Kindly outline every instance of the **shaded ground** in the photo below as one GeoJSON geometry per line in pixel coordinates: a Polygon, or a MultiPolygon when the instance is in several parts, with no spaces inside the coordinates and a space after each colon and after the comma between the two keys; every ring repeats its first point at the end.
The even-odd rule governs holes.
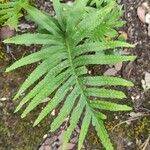
{"type": "MultiPolygon", "coordinates": [[[[122,69],[117,73],[127,79],[131,80],[135,83],[135,87],[126,91],[129,97],[126,101],[129,105],[134,107],[134,112],[128,113],[122,113],[108,114],[108,121],[106,122],[106,126],[110,134],[110,136],[117,150],[142,150],[142,145],[146,140],[150,134],[150,90],[146,91],[142,88],[141,80],[144,79],[145,73],[148,72],[150,73],[150,38],[147,34],[147,26],[139,21],[136,12],[137,7],[143,1],[139,0],[123,0],[120,2],[124,5],[125,14],[124,18],[127,22],[127,25],[122,30],[127,33],[129,42],[132,43],[137,43],[137,45],[133,50],[127,50],[134,54],[138,56],[136,62],[124,64],[122,69]]],[[[27,75],[27,72],[30,72],[34,66],[22,69],[12,73],[4,73],[6,67],[10,64],[15,61],[12,57],[12,55],[6,53],[6,46],[2,47],[4,55],[0,62],[0,150],[31,150],[38,149],[39,145],[42,144],[43,139],[43,135],[47,133],[49,125],[50,120],[48,117],[39,127],[33,128],[32,126],[32,122],[36,117],[40,108],[34,112],[25,119],[20,119],[20,114],[13,114],[14,108],[17,102],[12,102],[12,97],[16,92],[20,84],[23,82],[27,75]]],[[[98,141],[98,139],[92,127],[90,130],[88,136],[86,140],[84,150],[102,150],[101,146],[98,141]]],[[[26,48],[12,47],[11,49],[15,58],[19,58],[26,54],[26,48]]],[[[37,4],[38,7],[49,12],[51,11],[51,5],[48,3],[43,6],[43,2],[49,2],[44,0],[37,4]]],[[[100,66],[90,68],[93,74],[100,74],[100,66]]],[[[31,52],[35,51],[35,47],[30,47],[27,52],[31,52]]],[[[145,150],[150,150],[149,144],[145,150]]],[[[52,135],[48,135],[48,137],[55,137],[52,135]]],[[[61,131],[55,134],[58,136],[61,131]]],[[[48,144],[50,146],[50,140],[48,144]]],[[[46,138],[46,140],[51,138],[46,138]]],[[[56,138],[54,141],[56,142],[56,138]]]]}

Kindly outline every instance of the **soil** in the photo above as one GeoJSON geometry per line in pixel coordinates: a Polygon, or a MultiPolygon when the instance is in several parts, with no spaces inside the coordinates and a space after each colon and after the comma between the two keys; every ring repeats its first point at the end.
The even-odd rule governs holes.
{"type": "MultiPolygon", "coordinates": [[[[127,49],[128,52],[137,56],[137,59],[133,62],[125,63],[117,74],[127,79],[132,80],[135,85],[134,87],[129,89],[125,89],[128,96],[128,99],[124,102],[126,103],[134,108],[132,112],[124,113],[120,113],[108,114],[108,119],[106,123],[106,126],[109,132],[111,138],[116,150],[144,150],[141,144],[145,143],[147,145],[145,150],[150,150],[150,141],[148,145],[146,141],[150,135],[150,90],[144,90],[141,82],[144,78],[146,73],[149,72],[150,73],[150,38],[147,33],[147,25],[143,23],[138,19],[137,14],[137,8],[144,0],[121,0],[121,4],[123,5],[124,13],[123,19],[128,23],[120,30],[128,34],[128,42],[135,44],[136,42],[136,47],[133,49],[127,49]]],[[[17,102],[11,101],[14,95],[21,84],[22,84],[26,77],[35,66],[29,66],[10,73],[5,73],[6,67],[13,63],[17,59],[23,57],[27,53],[31,53],[36,51],[37,47],[10,46],[11,53],[6,53],[6,45],[0,44],[0,88],[0,150],[38,150],[40,146],[47,140],[47,136],[43,138],[44,135],[48,133],[49,125],[50,121],[52,117],[47,118],[41,125],[33,129],[32,124],[41,109],[42,108],[38,108],[27,117],[24,119],[20,119],[20,113],[13,114],[17,102]]],[[[99,142],[95,132],[91,126],[83,149],[88,150],[103,150],[99,142]]],[[[47,12],[53,14],[51,3],[48,3],[48,0],[37,1],[36,6],[42,10],[47,12]]],[[[93,66],[89,68],[93,74],[101,74],[100,66],[93,66]]],[[[60,131],[53,136],[52,133],[49,138],[57,136],[60,131]]],[[[74,148],[75,150],[78,148],[74,148]]]]}

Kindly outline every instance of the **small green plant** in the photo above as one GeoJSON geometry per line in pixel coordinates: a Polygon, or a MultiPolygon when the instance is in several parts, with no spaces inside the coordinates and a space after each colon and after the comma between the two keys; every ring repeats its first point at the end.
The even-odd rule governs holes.
{"type": "Polygon", "coordinates": [[[9,2],[0,2],[0,24],[9,25],[15,28],[16,30],[17,28],[18,22],[20,18],[21,16],[22,18],[22,13],[21,11],[23,7],[24,4],[27,3],[27,0],[12,0],[11,2],[7,1],[9,2]]]}
{"type": "MultiPolygon", "coordinates": [[[[49,114],[63,101],[63,105],[58,115],[54,120],[50,128],[51,132],[56,131],[62,124],[67,116],[70,116],[70,124],[66,131],[64,138],[63,149],[65,150],[68,142],[80,118],[82,119],[80,135],[79,136],[78,149],[81,149],[89,127],[91,123],[95,127],[98,136],[106,150],[114,150],[104,125],[104,120],[106,119],[106,115],[101,112],[101,110],[116,111],[130,111],[132,108],[126,105],[118,104],[108,101],[108,98],[113,99],[122,99],[127,98],[123,92],[111,89],[112,86],[134,86],[131,82],[121,78],[105,76],[90,76],[86,68],[86,65],[93,64],[98,64],[102,65],[107,64],[114,64],[126,61],[133,61],[136,56],[110,55],[101,55],[96,52],[99,52],[122,47],[132,47],[134,46],[124,42],[110,39],[105,41],[105,34],[107,30],[103,24],[114,24],[114,28],[118,26],[118,22],[111,20],[111,14],[118,5],[113,1],[100,9],[88,6],[89,0],[77,0],[70,6],[60,3],[59,0],[52,0],[56,15],[52,17],[39,11],[39,10],[27,4],[23,6],[35,23],[37,23],[44,33],[24,34],[5,40],[4,43],[25,44],[25,45],[36,44],[42,44],[43,48],[39,51],[29,55],[17,61],[5,71],[11,71],[20,67],[37,62],[41,62],[25,81],[14,98],[14,100],[18,99],[31,85],[33,86],[35,82],[37,83],[29,93],[22,99],[15,112],[20,110],[24,104],[29,103],[22,114],[22,118],[23,118],[40,104],[44,99],[50,95],[53,95],[51,99],[43,109],[34,123],[34,127],[38,124],[49,114]],[[103,38],[96,36],[96,32],[101,33],[103,38]]],[[[115,33],[117,32],[113,29],[115,33]]]]}
{"type": "Polygon", "coordinates": [[[111,2],[113,0],[90,0],[90,4],[91,6],[95,5],[98,9],[98,7],[102,7],[102,6],[107,4],[111,2]]]}

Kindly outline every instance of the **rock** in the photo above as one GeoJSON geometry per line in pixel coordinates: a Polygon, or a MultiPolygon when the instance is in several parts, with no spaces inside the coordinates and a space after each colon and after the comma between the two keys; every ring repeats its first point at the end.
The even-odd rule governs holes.
{"type": "Polygon", "coordinates": [[[150,73],[148,72],[146,72],[145,75],[145,79],[147,86],[149,86],[150,88],[150,73]]]}
{"type": "Polygon", "coordinates": [[[57,136],[52,136],[54,137],[50,137],[45,140],[44,144],[47,145],[52,145],[54,141],[55,142],[57,140],[57,136]]]}
{"type": "Polygon", "coordinates": [[[51,147],[46,145],[47,146],[41,146],[39,150],[52,150],[52,148],[51,147]]]}
{"type": "Polygon", "coordinates": [[[16,32],[14,28],[10,26],[5,26],[1,28],[0,31],[0,39],[3,40],[4,40],[11,37],[15,35],[15,31],[16,32]]]}
{"type": "Polygon", "coordinates": [[[115,76],[117,74],[117,70],[115,68],[111,68],[107,70],[104,74],[106,76],[115,76]]]}
{"type": "Polygon", "coordinates": [[[58,137],[59,141],[60,146],[63,142],[65,132],[64,129],[58,137]]]}
{"type": "Polygon", "coordinates": [[[150,9],[148,2],[143,2],[142,5],[142,7],[148,10],[150,9]]]}
{"type": "Polygon", "coordinates": [[[139,117],[142,116],[142,113],[138,112],[137,113],[133,112],[132,111],[129,115],[133,118],[139,117]]]}
{"type": "Polygon", "coordinates": [[[150,8],[148,4],[148,2],[146,2],[142,3],[142,4],[139,8],[138,6],[137,13],[137,14],[140,20],[144,23],[150,24],[150,8]]]}
{"type": "Polygon", "coordinates": [[[121,63],[119,63],[115,65],[115,67],[116,71],[120,71],[122,69],[122,65],[124,64],[121,63]]]}
{"type": "Polygon", "coordinates": [[[7,101],[9,99],[5,97],[1,97],[3,98],[0,98],[0,101],[7,101]]]}
{"type": "Polygon", "coordinates": [[[147,73],[146,71],[144,80],[141,81],[143,89],[146,91],[150,89],[150,73],[148,71],[147,73]]]}
{"type": "MultiPolygon", "coordinates": [[[[68,143],[66,147],[66,150],[74,150],[72,149],[76,146],[74,145],[76,144],[68,143]]],[[[62,145],[57,149],[59,150],[63,150],[63,146],[62,145]]]]}
{"type": "Polygon", "coordinates": [[[141,22],[145,23],[145,21],[146,9],[145,9],[142,7],[138,7],[137,12],[137,14],[141,22]]]}
{"type": "Polygon", "coordinates": [[[70,142],[74,144],[77,143],[78,139],[78,137],[75,137],[71,139],[70,142]]]}
{"type": "Polygon", "coordinates": [[[145,16],[145,23],[150,24],[150,14],[148,12],[145,16]]]}

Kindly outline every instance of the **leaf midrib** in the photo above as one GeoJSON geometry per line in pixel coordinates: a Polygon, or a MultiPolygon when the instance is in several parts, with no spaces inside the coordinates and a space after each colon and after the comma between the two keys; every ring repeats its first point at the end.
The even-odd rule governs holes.
{"type": "Polygon", "coordinates": [[[67,50],[68,54],[68,58],[70,65],[73,75],[74,76],[76,81],[76,85],[78,86],[81,93],[82,97],[84,97],[84,100],[81,100],[85,103],[84,104],[82,104],[86,106],[86,110],[87,109],[90,111],[92,119],[94,117],[96,119],[97,119],[94,113],[92,108],[90,106],[87,99],[86,95],[85,95],[81,84],[80,83],[79,78],[78,80],[78,75],[76,73],[75,68],[73,62],[73,56],[71,55],[71,51],[69,43],[67,39],[66,38],[65,43],[67,50]]]}

